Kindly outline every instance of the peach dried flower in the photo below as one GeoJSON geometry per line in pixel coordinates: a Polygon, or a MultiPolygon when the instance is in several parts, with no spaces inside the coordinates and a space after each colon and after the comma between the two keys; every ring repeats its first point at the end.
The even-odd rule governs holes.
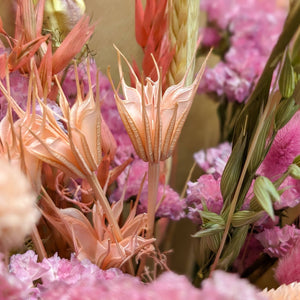
{"type": "Polygon", "coordinates": [[[0,173],[0,250],[5,251],[21,245],[26,235],[30,234],[33,227],[39,218],[39,212],[35,206],[36,196],[33,192],[30,183],[22,172],[17,168],[12,166],[8,161],[1,159],[0,162],[1,166],[0,173]]]}

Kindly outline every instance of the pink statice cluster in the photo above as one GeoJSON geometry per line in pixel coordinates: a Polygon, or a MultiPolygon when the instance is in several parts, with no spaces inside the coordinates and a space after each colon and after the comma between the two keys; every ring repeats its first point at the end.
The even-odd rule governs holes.
{"type": "Polygon", "coordinates": [[[197,224],[201,224],[202,222],[199,211],[202,211],[204,206],[210,211],[217,213],[220,213],[223,205],[223,199],[220,188],[220,184],[221,178],[215,179],[213,175],[203,175],[195,182],[188,182],[188,187],[187,192],[186,203],[188,208],[187,217],[197,224]]]}
{"type": "Polygon", "coordinates": [[[274,257],[280,258],[285,256],[295,245],[299,240],[300,234],[300,230],[295,227],[295,225],[286,225],[282,228],[275,226],[272,228],[266,228],[261,232],[255,235],[256,239],[260,241],[260,242],[264,248],[264,252],[268,254],[269,256],[274,257]]]}
{"type": "Polygon", "coordinates": [[[198,165],[204,172],[208,174],[212,174],[216,179],[222,176],[223,171],[226,165],[228,159],[231,153],[231,145],[229,142],[225,142],[215,147],[213,147],[205,150],[201,150],[194,154],[194,158],[198,165]]]}
{"type": "MultiPolygon", "coordinates": [[[[28,86],[29,80],[27,75],[23,74],[22,75],[19,71],[15,71],[10,73],[9,82],[10,80],[10,91],[11,95],[15,100],[20,107],[24,110],[26,109],[28,94],[28,86]]],[[[1,91],[0,93],[0,120],[2,120],[5,115],[6,115],[8,103],[5,97],[1,91]]],[[[0,79],[4,86],[6,87],[6,82],[5,77],[4,79],[0,79]]],[[[13,116],[15,120],[17,116],[15,113],[13,111],[13,116]]]]}
{"type": "MultiPolygon", "coordinates": [[[[23,254],[18,254],[11,257],[8,276],[15,278],[22,285],[23,289],[27,296],[28,297],[23,299],[39,299],[45,293],[54,289],[62,283],[65,287],[69,287],[78,285],[91,280],[98,281],[107,281],[119,277],[127,277],[118,269],[102,270],[87,260],[80,261],[73,256],[69,259],[62,259],[56,254],[55,256],[45,259],[41,262],[37,262],[37,255],[31,250],[30,250],[23,254]]],[[[59,297],[58,299],[63,299],[59,297]]]]}
{"type": "MultiPolygon", "coordinates": [[[[147,175],[148,168],[148,164],[140,159],[136,158],[134,160],[124,173],[119,176],[117,180],[118,187],[112,194],[110,198],[112,202],[118,201],[122,196],[125,191],[125,199],[137,196],[142,184],[142,180],[144,176],[147,175]]],[[[180,198],[179,194],[168,185],[164,184],[163,181],[159,182],[158,191],[157,206],[156,217],[166,217],[173,220],[178,220],[184,217],[185,215],[186,202],[180,198]]],[[[140,196],[138,208],[138,213],[142,213],[147,211],[148,193],[148,181],[146,176],[145,181],[142,187],[142,192],[140,196]]]]}
{"type": "Polygon", "coordinates": [[[58,299],[62,300],[97,299],[133,299],[146,300],[165,299],[180,300],[189,299],[193,300],[200,299],[210,299],[214,300],[225,299],[237,300],[242,299],[262,300],[266,299],[259,292],[256,288],[252,286],[245,280],[239,279],[238,276],[220,271],[214,272],[212,278],[204,280],[201,290],[192,286],[185,276],[179,275],[172,272],[165,272],[149,284],[142,283],[138,278],[123,273],[117,269],[102,270],[86,260],[81,262],[72,256],[70,260],[60,258],[56,255],[41,262],[37,262],[37,256],[32,250],[25,253],[12,256],[8,272],[3,262],[0,262],[0,295],[1,299],[35,300],[40,299],[49,300],[58,299]]]}
{"type": "Polygon", "coordinates": [[[203,281],[201,299],[218,300],[267,300],[268,298],[261,294],[258,289],[251,285],[249,283],[246,279],[240,279],[236,274],[232,274],[221,271],[215,271],[212,277],[203,281]]]}
{"type": "Polygon", "coordinates": [[[286,14],[286,10],[278,6],[275,0],[270,1],[250,0],[231,0],[227,1],[217,0],[205,0],[201,2],[201,7],[207,14],[208,20],[207,27],[203,32],[203,39],[206,47],[217,46],[221,36],[229,36],[229,48],[225,53],[223,58],[214,68],[206,70],[199,91],[204,92],[215,93],[219,96],[225,96],[228,101],[236,101],[241,103],[246,100],[262,71],[270,53],[281,31],[286,14]],[[228,31],[227,35],[223,33],[228,31]]]}

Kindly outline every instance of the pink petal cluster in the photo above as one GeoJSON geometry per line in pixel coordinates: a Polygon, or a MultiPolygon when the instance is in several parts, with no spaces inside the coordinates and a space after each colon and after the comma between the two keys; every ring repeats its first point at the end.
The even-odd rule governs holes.
{"type": "Polygon", "coordinates": [[[220,144],[216,147],[210,148],[205,150],[201,150],[198,152],[194,154],[194,158],[197,163],[199,166],[205,173],[212,174],[216,179],[222,176],[222,174],[228,159],[231,153],[231,145],[229,142],[225,142],[221,144],[220,144]]]}
{"type": "MultiPolygon", "coordinates": [[[[175,191],[168,185],[159,184],[158,191],[158,197],[157,201],[159,205],[156,212],[156,217],[166,217],[172,220],[176,221],[184,217],[185,217],[185,213],[186,203],[182,198],[181,200],[179,194],[175,191]]],[[[147,212],[148,191],[148,187],[146,185],[140,197],[140,203],[138,207],[138,212],[140,213],[147,212]]]]}
{"type": "Polygon", "coordinates": [[[241,279],[235,274],[227,273],[223,271],[215,271],[212,276],[212,277],[203,281],[202,288],[201,299],[218,300],[267,300],[268,298],[260,293],[260,292],[245,279],[241,279]]]}
{"type": "Polygon", "coordinates": [[[22,300],[29,299],[25,284],[18,278],[12,274],[9,273],[4,263],[3,262],[3,256],[4,255],[0,254],[0,299],[18,300],[22,300]]]}
{"type": "Polygon", "coordinates": [[[280,259],[277,267],[275,271],[275,276],[277,280],[280,284],[289,284],[296,281],[300,283],[300,239],[298,239],[295,243],[294,247],[283,257],[280,259]]]}
{"type": "Polygon", "coordinates": [[[10,266],[10,273],[20,280],[26,288],[28,294],[32,295],[32,297],[39,297],[42,290],[49,289],[58,282],[62,282],[66,285],[75,285],[79,282],[87,282],[92,278],[100,281],[111,280],[117,277],[121,277],[126,276],[118,269],[110,269],[105,271],[98,268],[98,267],[87,260],[80,261],[72,255],[70,260],[60,258],[57,254],[51,258],[45,259],[41,262],[37,262],[37,255],[32,251],[30,250],[23,254],[18,254],[11,257],[10,266]],[[43,282],[35,288],[33,283],[37,280],[43,282]]]}
{"type": "Polygon", "coordinates": [[[224,59],[213,68],[206,71],[199,89],[200,92],[211,92],[215,93],[219,96],[225,96],[230,101],[242,102],[246,100],[255,82],[260,75],[263,69],[271,50],[277,39],[281,31],[287,11],[276,5],[276,1],[242,0],[231,0],[227,1],[217,0],[205,0],[201,2],[201,8],[207,13],[208,19],[208,28],[212,28],[216,30],[204,30],[204,36],[205,46],[213,46],[216,42],[216,32],[228,31],[230,36],[229,41],[230,45],[228,51],[224,54],[224,59]],[[211,45],[207,44],[211,39],[211,45]],[[207,38],[205,34],[209,35],[207,38]]]}
{"type": "Polygon", "coordinates": [[[255,235],[256,239],[260,241],[260,242],[264,248],[264,252],[268,254],[268,255],[272,257],[276,257],[280,258],[284,256],[294,247],[300,236],[300,230],[295,227],[295,225],[286,225],[282,228],[276,226],[272,227],[274,228],[265,229],[261,232],[255,235]]]}
{"type": "Polygon", "coordinates": [[[208,210],[217,213],[221,211],[223,203],[223,199],[221,194],[220,185],[221,178],[215,179],[213,175],[203,175],[195,182],[189,182],[188,185],[186,201],[188,209],[187,217],[191,219],[194,223],[198,224],[202,223],[199,211],[203,210],[203,203],[205,204],[208,210]]]}
{"type": "MultiPolygon", "coordinates": [[[[148,168],[148,164],[140,159],[135,159],[125,172],[124,172],[117,178],[118,187],[113,193],[110,198],[111,202],[118,201],[121,197],[125,188],[126,190],[125,195],[125,199],[128,199],[137,195],[140,189],[144,175],[147,174],[148,168]]],[[[184,200],[181,200],[179,194],[175,191],[169,186],[159,182],[157,204],[159,205],[156,212],[156,217],[166,217],[173,220],[179,220],[185,216],[185,212],[186,204],[184,200]]],[[[140,202],[138,206],[138,213],[142,213],[147,211],[148,191],[148,181],[146,176],[145,180],[140,198],[140,202]]]]}
{"type": "MultiPolygon", "coordinates": [[[[258,173],[267,177],[274,181],[280,177],[287,169],[290,164],[292,163],[296,156],[300,154],[300,111],[298,111],[288,123],[283,128],[279,130],[271,147],[266,157],[259,168],[258,173]]],[[[275,209],[280,209],[286,207],[293,207],[300,203],[300,181],[292,178],[288,177],[280,187],[281,188],[289,187],[281,196],[281,201],[275,204],[275,209]]]]}
{"type": "Polygon", "coordinates": [[[155,280],[146,285],[137,278],[123,273],[119,270],[111,269],[104,271],[87,261],[80,262],[74,256],[69,260],[60,258],[56,255],[51,258],[45,259],[41,262],[37,262],[37,256],[33,251],[29,251],[24,254],[19,254],[12,257],[10,267],[10,272],[7,271],[3,263],[0,263],[0,293],[1,299],[14,299],[19,300],[28,299],[35,300],[39,299],[48,300],[61,299],[59,300],[104,299],[117,299],[150,300],[162,299],[171,300],[185,300],[210,299],[214,300],[225,299],[236,300],[243,299],[262,300],[266,299],[252,286],[245,280],[239,279],[237,275],[226,273],[222,271],[215,271],[212,278],[204,280],[202,289],[198,289],[192,286],[186,277],[172,272],[165,272],[155,280]],[[34,281],[39,283],[34,285],[34,281]]]}

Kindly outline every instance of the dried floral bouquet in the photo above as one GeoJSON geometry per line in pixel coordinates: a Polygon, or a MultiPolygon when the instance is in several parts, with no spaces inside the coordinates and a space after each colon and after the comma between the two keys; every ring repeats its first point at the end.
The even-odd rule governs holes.
{"type": "Polygon", "coordinates": [[[178,299],[297,299],[300,292],[300,226],[298,205],[300,201],[300,33],[300,1],[228,0],[182,0],[135,0],[135,39],[144,52],[141,71],[136,61],[130,62],[118,47],[114,45],[120,78],[119,82],[114,82],[108,68],[107,76],[98,71],[95,60],[88,55],[88,42],[96,28],[85,14],[86,5],[83,0],[12,0],[16,20],[14,36],[9,35],[0,19],[0,150],[1,159],[0,180],[0,299],[178,299]],[[170,186],[170,178],[176,176],[177,142],[196,93],[209,95],[217,102],[220,125],[220,145],[194,153],[195,162],[181,195],[170,186]],[[194,247],[194,256],[187,257],[183,263],[193,265],[187,277],[172,272],[168,260],[171,248],[169,241],[176,233],[176,223],[183,218],[189,219],[198,228],[191,237],[194,247]],[[261,291],[253,285],[268,269],[279,288],[261,291]],[[192,173],[197,164],[203,172],[196,182],[192,182],[192,173]],[[211,68],[206,66],[212,52],[219,61],[211,68]],[[199,21],[200,10],[206,13],[206,24],[200,28],[199,21]],[[195,60],[202,60],[201,68],[195,71],[195,60]]]}

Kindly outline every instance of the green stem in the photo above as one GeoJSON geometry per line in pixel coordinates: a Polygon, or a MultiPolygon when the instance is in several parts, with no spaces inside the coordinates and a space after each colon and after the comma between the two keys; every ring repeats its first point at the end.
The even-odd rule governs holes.
{"type": "Polygon", "coordinates": [[[159,178],[160,167],[159,162],[149,162],[148,165],[148,207],[147,211],[148,215],[147,232],[146,237],[148,238],[152,238],[154,233],[155,213],[155,212],[157,201],[158,188],[159,178]]]}
{"type": "Polygon", "coordinates": [[[233,215],[235,211],[236,206],[242,186],[251,158],[253,154],[260,134],[263,128],[265,121],[273,103],[271,97],[268,101],[264,111],[252,140],[250,145],[246,160],[243,167],[233,198],[231,203],[229,212],[221,242],[213,264],[212,265],[210,271],[210,276],[216,268],[222,253],[227,237],[230,228],[233,215]]]}

